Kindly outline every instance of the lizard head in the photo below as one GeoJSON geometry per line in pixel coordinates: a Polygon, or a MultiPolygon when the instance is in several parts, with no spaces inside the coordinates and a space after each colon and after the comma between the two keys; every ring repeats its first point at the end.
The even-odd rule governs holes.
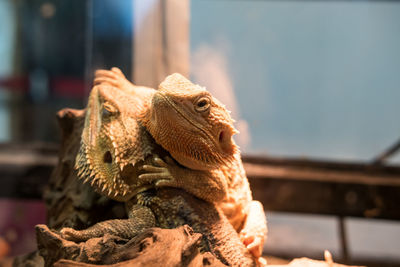
{"type": "Polygon", "coordinates": [[[204,88],[194,84],[179,74],[173,74],[169,76],[160,84],[159,89],[153,96],[151,103],[151,108],[147,109],[142,118],[144,124],[157,143],[169,152],[174,159],[184,166],[192,169],[203,170],[211,169],[230,162],[234,161],[234,155],[238,152],[238,148],[234,142],[232,136],[237,132],[233,126],[233,121],[228,110],[204,88]]]}
{"type": "Polygon", "coordinates": [[[78,177],[91,184],[95,191],[110,198],[120,201],[124,201],[128,199],[136,193],[130,185],[134,183],[133,179],[135,170],[134,163],[144,158],[143,151],[134,145],[140,143],[140,130],[134,112],[133,106],[137,107],[140,106],[139,100],[114,87],[101,84],[93,88],[90,94],[86,111],[84,126],[81,137],[80,148],[75,161],[75,168],[78,172],[78,177]]]}

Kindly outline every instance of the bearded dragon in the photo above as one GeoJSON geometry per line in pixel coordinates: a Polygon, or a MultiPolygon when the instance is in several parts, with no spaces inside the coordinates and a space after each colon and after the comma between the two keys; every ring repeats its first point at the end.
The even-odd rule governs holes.
{"type": "Polygon", "coordinates": [[[126,79],[120,70],[113,67],[112,71],[101,70],[96,73],[95,86],[90,95],[81,145],[76,161],[78,176],[91,183],[97,192],[119,201],[128,201],[136,194],[153,186],[159,187],[166,186],[181,188],[194,195],[207,201],[217,203],[254,256],[260,256],[266,228],[265,218],[262,206],[259,202],[252,201],[249,186],[242,165],[238,148],[231,137],[236,131],[233,127],[233,122],[226,108],[208,93],[205,89],[193,84],[178,74],[171,75],[161,84],[159,90],[135,86],[126,79]],[[132,184],[131,177],[140,177],[136,182],[132,184]],[[159,155],[152,159],[150,155],[159,155]],[[164,161],[158,156],[164,156],[164,161]]]}
{"type": "Polygon", "coordinates": [[[223,176],[218,179],[210,179],[201,171],[195,171],[178,166],[173,160],[168,158],[168,152],[158,145],[138,119],[147,105],[146,100],[151,98],[155,91],[153,88],[135,87],[130,90],[123,90],[104,84],[94,86],[89,97],[81,139],[80,148],[75,161],[75,166],[79,178],[90,184],[96,192],[115,200],[125,202],[131,199],[139,190],[145,190],[153,186],[150,182],[155,181],[155,186],[179,186],[180,179],[171,179],[166,167],[174,173],[174,177],[193,177],[197,175],[198,179],[186,181],[182,187],[190,193],[211,202],[221,199],[226,195],[226,182],[223,176]],[[161,173],[147,173],[155,171],[165,171],[161,173]],[[155,164],[160,167],[155,167],[147,164],[155,164]],[[168,160],[163,161],[160,156],[168,160]]]}
{"type": "MultiPolygon", "coordinates": [[[[145,167],[153,163],[159,166],[179,168],[177,164],[167,157],[168,153],[156,143],[137,119],[138,115],[137,110],[144,105],[141,99],[128,92],[102,84],[94,87],[89,98],[81,140],[80,149],[76,158],[76,166],[78,170],[78,176],[91,184],[94,190],[113,199],[125,202],[129,219],[110,220],[98,223],[87,229],[78,231],[71,228],[62,228],[61,235],[66,239],[77,241],[85,241],[92,238],[102,236],[106,233],[129,239],[139,234],[148,228],[156,226],[166,228],[174,228],[188,223],[197,232],[203,234],[202,249],[210,252],[227,265],[234,266],[253,266],[257,264],[239,238],[237,234],[220,209],[210,202],[199,199],[184,191],[169,187],[164,189],[152,190],[155,185],[149,185],[148,179],[140,178],[143,173],[148,174],[145,167]],[[160,157],[167,158],[166,162],[162,161],[160,157]],[[160,156],[151,157],[156,154],[160,156]]],[[[204,179],[208,183],[204,183],[205,190],[219,191],[212,180],[204,179]]],[[[215,196],[206,198],[215,200],[215,196]]],[[[182,175],[190,170],[184,170],[182,175]]],[[[201,180],[195,183],[201,185],[201,180]]],[[[225,194],[223,189],[221,196],[225,194]]]]}
{"type": "Polygon", "coordinates": [[[182,188],[194,195],[208,201],[217,203],[249,249],[255,257],[259,257],[262,251],[262,247],[267,230],[264,211],[262,205],[257,201],[253,201],[247,178],[241,161],[240,152],[232,137],[236,133],[228,109],[203,88],[194,84],[179,74],[170,75],[160,85],[158,90],[136,86],[129,82],[117,67],[110,70],[100,70],[96,72],[95,85],[108,84],[138,98],[141,104],[136,106],[131,105],[131,109],[137,111],[138,124],[144,127],[139,135],[146,136],[146,130],[162,148],[167,151],[174,160],[168,159],[164,161],[159,157],[155,157],[154,161],[144,165],[142,169],[146,172],[139,175],[140,181],[155,182],[155,187],[168,186],[182,188]]]}

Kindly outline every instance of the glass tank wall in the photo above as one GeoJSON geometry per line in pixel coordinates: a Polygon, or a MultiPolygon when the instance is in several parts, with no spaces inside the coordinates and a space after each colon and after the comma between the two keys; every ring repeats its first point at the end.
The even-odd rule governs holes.
{"type": "Polygon", "coordinates": [[[64,107],[83,108],[90,88],[94,69],[118,66],[130,77],[132,48],[132,1],[125,0],[67,1],[46,1],[38,0],[32,1],[20,0],[18,1],[0,1],[0,54],[3,59],[0,68],[0,142],[30,142],[34,141],[53,142],[59,139],[55,118],[55,112],[64,107]]]}
{"type": "Polygon", "coordinates": [[[400,3],[396,1],[258,1],[200,0],[191,2],[191,77],[197,82],[205,85],[217,95],[232,109],[241,133],[237,138],[244,152],[249,153],[320,158],[369,161],[400,138],[400,103],[400,21],[400,3]]]}

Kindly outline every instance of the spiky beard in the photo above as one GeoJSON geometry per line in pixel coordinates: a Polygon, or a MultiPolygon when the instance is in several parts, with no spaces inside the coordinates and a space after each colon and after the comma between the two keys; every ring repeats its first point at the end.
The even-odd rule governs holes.
{"type": "Polygon", "coordinates": [[[78,177],[85,183],[89,183],[96,192],[115,200],[120,201],[125,201],[131,197],[131,188],[121,177],[120,166],[115,162],[114,149],[108,150],[104,148],[111,148],[113,143],[106,137],[104,133],[101,133],[99,137],[96,141],[95,147],[87,146],[82,139],[81,141],[80,148],[75,161],[75,168],[78,173],[78,177]],[[110,157],[111,163],[105,163],[106,157],[110,157]]]}

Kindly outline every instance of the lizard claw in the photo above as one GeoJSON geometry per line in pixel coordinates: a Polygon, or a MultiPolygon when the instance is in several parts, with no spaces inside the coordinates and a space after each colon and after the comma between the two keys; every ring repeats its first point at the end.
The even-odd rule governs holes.
{"type": "Polygon", "coordinates": [[[266,267],[267,265],[267,260],[265,258],[261,257],[260,257],[256,260],[257,262],[257,266],[262,267],[266,267]]]}
{"type": "Polygon", "coordinates": [[[119,68],[114,67],[110,70],[98,70],[95,72],[94,85],[105,84],[107,84],[117,88],[121,89],[125,86],[128,81],[126,79],[124,75],[119,68]]]}
{"type": "Polygon", "coordinates": [[[154,183],[156,187],[167,186],[172,186],[175,184],[175,180],[173,176],[170,171],[171,166],[172,168],[171,160],[170,162],[168,158],[166,161],[165,161],[158,157],[154,157],[153,160],[154,165],[143,165],[141,169],[141,170],[145,171],[145,173],[138,176],[139,180],[140,180],[144,183],[154,183]],[[165,162],[168,160],[169,162],[170,163],[165,162]]]}
{"type": "Polygon", "coordinates": [[[168,168],[169,165],[163,160],[162,159],[158,157],[154,157],[153,160],[156,166],[167,168],[168,168]]]}
{"type": "Polygon", "coordinates": [[[172,182],[171,183],[171,179],[161,179],[155,182],[155,184],[156,187],[162,187],[171,186],[172,182]]]}
{"type": "Polygon", "coordinates": [[[250,235],[243,233],[240,236],[243,243],[251,254],[256,258],[257,258],[261,257],[262,253],[263,245],[263,238],[259,236],[255,235],[250,235]]]}

